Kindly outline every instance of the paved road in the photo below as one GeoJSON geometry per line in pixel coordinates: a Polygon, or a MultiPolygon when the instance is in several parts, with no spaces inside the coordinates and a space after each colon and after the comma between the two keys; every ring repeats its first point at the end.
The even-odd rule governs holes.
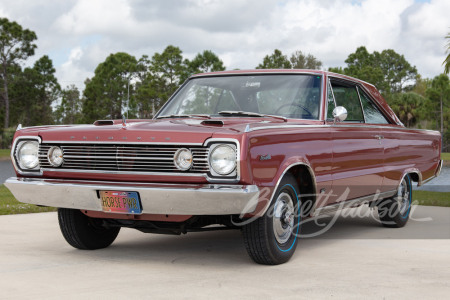
{"type": "Polygon", "coordinates": [[[15,176],[15,172],[14,172],[12,164],[10,160],[0,160],[0,184],[4,184],[3,183],[6,179],[10,177],[15,176]]]}
{"type": "Polygon", "coordinates": [[[0,299],[117,299],[121,298],[176,299],[233,299],[244,298],[277,299],[322,298],[347,299],[446,299],[450,293],[450,208],[420,207],[414,213],[415,218],[431,217],[433,221],[412,221],[403,229],[381,228],[372,218],[344,220],[339,220],[325,238],[302,239],[295,255],[289,263],[272,267],[256,265],[247,256],[240,233],[236,231],[197,233],[180,236],[151,235],[128,229],[122,231],[114,244],[106,249],[94,251],[82,251],[73,249],[65,242],[60,234],[55,213],[46,213],[27,215],[0,216],[0,299]],[[426,239],[427,232],[441,232],[438,239],[426,239]]]}
{"type": "Polygon", "coordinates": [[[443,167],[443,168],[440,175],[424,185],[423,186],[414,188],[415,189],[419,190],[423,190],[439,192],[450,192],[450,167],[443,167]]]}

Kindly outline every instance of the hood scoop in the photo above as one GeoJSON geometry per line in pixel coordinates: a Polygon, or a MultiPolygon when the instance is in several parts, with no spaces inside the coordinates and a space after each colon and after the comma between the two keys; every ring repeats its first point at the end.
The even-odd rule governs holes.
{"type": "Polygon", "coordinates": [[[114,125],[114,121],[112,120],[98,120],[93,123],[96,126],[114,125]]]}
{"type": "Polygon", "coordinates": [[[202,125],[210,126],[223,127],[224,123],[222,120],[206,120],[201,122],[202,125]]]}

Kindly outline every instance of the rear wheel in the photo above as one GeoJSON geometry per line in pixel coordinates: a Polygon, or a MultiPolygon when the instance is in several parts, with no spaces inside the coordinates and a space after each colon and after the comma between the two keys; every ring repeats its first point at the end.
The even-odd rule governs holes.
{"type": "Polygon", "coordinates": [[[406,175],[402,180],[397,190],[397,193],[393,197],[381,200],[377,205],[379,217],[383,226],[393,228],[399,228],[405,226],[408,220],[411,207],[412,197],[412,189],[410,176],[406,175]]]}
{"type": "Polygon", "coordinates": [[[90,250],[105,248],[112,244],[116,238],[121,228],[119,227],[108,228],[102,225],[101,219],[90,218],[78,210],[62,208],[58,208],[58,220],[61,231],[66,241],[72,246],[77,249],[90,250]]]}
{"type": "Polygon", "coordinates": [[[277,265],[288,261],[294,253],[297,245],[298,236],[300,233],[300,213],[301,207],[298,192],[297,182],[292,175],[286,175],[281,182],[277,190],[270,206],[265,215],[244,226],[243,231],[244,240],[248,254],[256,263],[268,265],[277,265]]]}

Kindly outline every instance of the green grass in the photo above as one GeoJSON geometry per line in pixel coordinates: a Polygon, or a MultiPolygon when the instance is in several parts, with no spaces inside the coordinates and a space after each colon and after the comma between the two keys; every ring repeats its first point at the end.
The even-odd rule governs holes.
{"type": "Polygon", "coordinates": [[[413,201],[418,201],[420,206],[421,205],[428,206],[433,206],[450,207],[450,193],[437,192],[425,191],[413,191],[413,201]]]}
{"type": "Polygon", "coordinates": [[[443,159],[445,161],[450,161],[450,153],[441,153],[441,159],[443,159]]]}
{"type": "Polygon", "coordinates": [[[0,185],[0,215],[20,214],[31,213],[45,212],[56,211],[56,208],[50,207],[41,207],[34,205],[21,203],[17,201],[7,188],[3,185],[0,185]]]}
{"type": "MultiPolygon", "coordinates": [[[[56,208],[50,207],[41,207],[29,204],[19,203],[10,192],[4,185],[0,185],[0,215],[21,214],[31,213],[46,212],[56,211],[56,208]]],[[[413,191],[413,201],[418,201],[419,205],[430,206],[450,207],[450,193],[433,192],[425,191],[413,191]]]]}
{"type": "Polygon", "coordinates": [[[0,149],[0,158],[4,158],[2,157],[6,158],[8,157],[9,159],[10,155],[10,150],[8,149],[0,149]]]}

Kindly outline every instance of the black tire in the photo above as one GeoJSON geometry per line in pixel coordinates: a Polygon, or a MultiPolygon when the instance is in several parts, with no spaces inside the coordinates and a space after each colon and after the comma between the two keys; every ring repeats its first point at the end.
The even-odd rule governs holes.
{"type": "Polygon", "coordinates": [[[294,254],[297,244],[298,237],[300,233],[301,207],[298,191],[298,186],[294,177],[289,174],[283,178],[274,194],[273,200],[265,215],[244,226],[242,230],[245,244],[249,256],[258,264],[271,265],[281,264],[287,262],[294,254]],[[288,204],[291,200],[293,207],[288,204]]]}
{"type": "Polygon", "coordinates": [[[406,175],[402,180],[398,188],[396,195],[390,198],[384,199],[377,203],[379,217],[381,222],[383,226],[391,228],[399,228],[405,226],[409,218],[411,208],[412,196],[412,188],[410,176],[406,175]]]}
{"type": "Polygon", "coordinates": [[[62,208],[58,208],[58,220],[61,231],[66,241],[75,248],[85,250],[92,250],[105,248],[112,244],[116,238],[120,230],[120,227],[107,228],[102,225],[101,219],[91,218],[85,215],[80,210],[62,208]]]}

